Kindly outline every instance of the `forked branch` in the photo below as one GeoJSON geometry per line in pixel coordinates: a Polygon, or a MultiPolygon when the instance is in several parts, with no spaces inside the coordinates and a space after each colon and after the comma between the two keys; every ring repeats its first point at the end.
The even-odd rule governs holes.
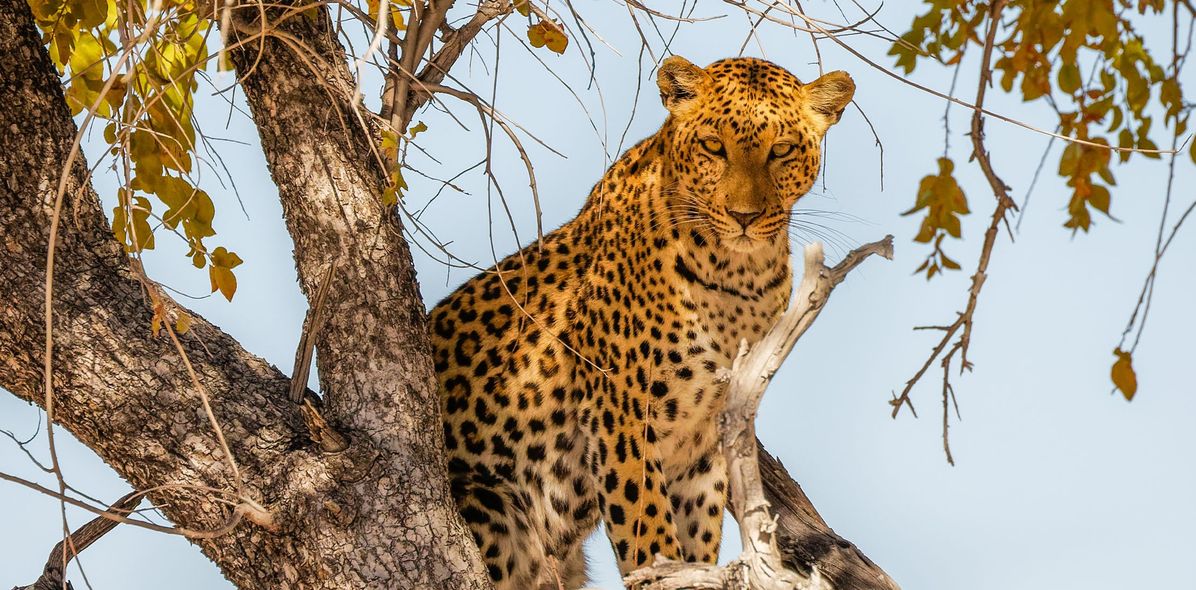
{"type": "Polygon", "coordinates": [[[996,202],[989,226],[985,232],[982,248],[964,309],[950,325],[940,327],[944,334],[923,365],[906,384],[901,394],[889,402],[893,406],[892,415],[895,419],[903,404],[914,410],[909,394],[935,360],[939,358],[943,371],[942,391],[943,447],[948,464],[954,465],[948,437],[949,419],[949,401],[953,403],[954,393],[949,378],[951,363],[956,353],[960,354],[959,371],[970,370],[972,365],[967,357],[978,298],[987,277],[987,271],[1001,223],[1006,221],[1006,213],[1018,208],[1008,193],[1009,187],[997,175],[992,166],[990,156],[984,144],[983,109],[987,89],[991,81],[992,70],[990,65],[1000,14],[1007,0],[995,0],[989,10],[989,22],[981,61],[979,86],[971,123],[971,138],[973,145],[973,157],[978,163],[992,189],[996,202]],[[953,341],[957,333],[959,337],[953,341]]]}
{"type": "Polygon", "coordinates": [[[893,252],[892,235],[855,249],[833,268],[825,266],[822,245],[815,243],[805,248],[804,273],[791,306],[758,344],[750,349],[743,341],[738,355],[725,378],[727,382],[726,405],[720,419],[720,432],[729,475],[730,507],[739,525],[743,551],[738,559],[724,567],[680,563],[657,558],[656,565],[632,573],[625,580],[629,587],[646,590],[669,590],[685,588],[720,590],[761,590],[830,587],[815,567],[807,576],[787,568],[778,549],[777,524],[764,493],[757,453],[754,424],[758,406],[769,383],[798,340],[812,324],[824,307],[832,290],[857,266],[874,253],[891,260],[893,252]]]}

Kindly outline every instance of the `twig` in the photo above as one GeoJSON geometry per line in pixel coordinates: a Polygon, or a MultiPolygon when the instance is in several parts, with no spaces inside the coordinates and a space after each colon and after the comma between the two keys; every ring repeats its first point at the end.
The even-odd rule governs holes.
{"type": "MultiPolygon", "coordinates": [[[[13,590],[55,590],[63,588],[73,589],[72,585],[65,578],[65,566],[76,556],[117,526],[119,521],[99,516],[85,524],[55,545],[48,558],[41,576],[31,585],[14,587],[13,590]]],[[[113,515],[128,516],[141,501],[142,495],[136,491],[124,496],[111,505],[107,511],[113,515]]]]}
{"type": "MultiPolygon", "coordinates": [[[[34,491],[57,499],[61,502],[96,514],[105,519],[132,525],[152,531],[182,536],[192,539],[213,539],[227,534],[239,525],[241,519],[248,514],[248,504],[241,503],[233,513],[219,528],[210,530],[198,530],[179,527],[168,527],[145,521],[132,519],[94,506],[31,481],[2,472],[0,472],[0,480],[6,481],[20,485],[34,491]]],[[[140,496],[152,493],[152,489],[136,492],[140,496]]],[[[172,486],[160,486],[153,489],[165,489],[172,486]]],[[[206,491],[220,491],[218,490],[206,489],[206,491]]]]}
{"type": "Polygon", "coordinates": [[[955,354],[960,353],[960,372],[971,369],[972,365],[967,358],[977,300],[987,276],[986,272],[1001,222],[1005,220],[1006,212],[1018,208],[1009,195],[1007,186],[996,174],[984,145],[983,116],[986,111],[982,108],[991,76],[990,63],[999,16],[1007,0],[996,0],[990,8],[989,22],[982,59],[980,63],[981,73],[971,128],[971,133],[974,151],[973,156],[981,168],[992,189],[997,201],[989,226],[986,231],[976,271],[973,275],[966,306],[953,323],[947,326],[941,339],[922,366],[906,384],[901,394],[888,402],[893,406],[892,415],[895,419],[903,404],[909,406],[912,412],[913,407],[909,397],[911,391],[934,361],[940,357],[944,372],[943,436],[945,453],[949,464],[954,465],[947,438],[948,427],[946,398],[949,392],[953,396],[948,378],[948,371],[955,354]],[[957,332],[961,335],[952,342],[957,332]]]}
{"type": "Polygon", "coordinates": [[[331,427],[308,398],[306,385],[309,375],[316,339],[326,320],[326,302],[335,275],[336,263],[331,262],[320,285],[313,305],[307,312],[296,354],[295,365],[290,386],[289,397],[292,403],[299,404],[311,438],[326,452],[332,453],[344,451],[348,447],[348,443],[344,436],[331,427]]]}

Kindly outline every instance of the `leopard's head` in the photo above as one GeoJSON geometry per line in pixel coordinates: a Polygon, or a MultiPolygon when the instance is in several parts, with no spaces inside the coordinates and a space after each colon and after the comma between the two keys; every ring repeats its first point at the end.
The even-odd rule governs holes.
{"type": "Polygon", "coordinates": [[[725,248],[740,253],[751,252],[787,234],[789,216],[794,203],[812,188],[821,165],[820,142],[830,126],[837,122],[856,89],[851,77],[843,71],[830,72],[807,85],[776,64],[753,58],[734,58],[718,61],[703,69],[676,55],[665,60],[658,73],[658,85],[669,116],[661,130],[665,141],[666,201],[675,225],[691,224],[709,238],[712,233],[725,248]]]}

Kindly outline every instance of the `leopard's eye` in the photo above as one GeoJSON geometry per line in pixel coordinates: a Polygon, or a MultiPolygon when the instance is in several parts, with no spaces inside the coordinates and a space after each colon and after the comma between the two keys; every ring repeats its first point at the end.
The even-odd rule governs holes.
{"type": "Polygon", "coordinates": [[[719,157],[725,157],[726,155],[725,149],[723,144],[718,138],[707,138],[699,140],[701,147],[712,155],[719,157]]]}
{"type": "Polygon", "coordinates": [[[795,145],[791,143],[777,143],[772,148],[770,154],[770,158],[775,159],[783,158],[791,154],[795,150],[795,145]]]}

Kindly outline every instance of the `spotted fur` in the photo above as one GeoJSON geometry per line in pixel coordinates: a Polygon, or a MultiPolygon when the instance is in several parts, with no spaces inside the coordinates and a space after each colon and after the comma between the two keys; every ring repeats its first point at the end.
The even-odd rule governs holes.
{"type": "Polygon", "coordinates": [[[655,555],[711,563],[717,559],[726,494],[726,469],[718,447],[715,419],[722,406],[723,388],[715,382],[716,372],[730,363],[742,338],[754,343],[785,308],[791,288],[788,222],[793,203],[811,188],[820,166],[820,140],[850,99],[855,87],[847,74],[835,71],[805,86],[786,70],[760,59],[725,59],[703,69],[675,56],[663,63],[657,80],[669,115],[660,130],[625,153],[596,185],[576,219],[467,282],[432,311],[431,323],[453,495],[478,544],[497,590],[579,587],[586,581],[581,542],[602,519],[623,573],[652,562],[655,555]]]}

